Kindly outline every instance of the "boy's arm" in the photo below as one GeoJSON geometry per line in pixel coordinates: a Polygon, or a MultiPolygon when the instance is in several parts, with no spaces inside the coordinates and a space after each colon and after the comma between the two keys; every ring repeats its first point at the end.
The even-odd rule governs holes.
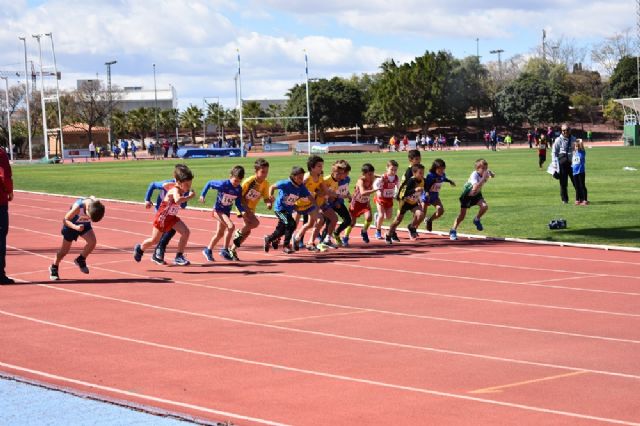
{"type": "Polygon", "coordinates": [[[243,198],[241,194],[240,196],[236,197],[235,202],[235,204],[239,212],[242,213],[246,210],[245,205],[243,205],[244,196],[243,198]]]}
{"type": "Polygon", "coordinates": [[[80,225],[75,224],[70,221],[75,216],[79,214],[81,205],[74,204],[70,210],[66,213],[63,219],[63,224],[66,226],[79,232],[82,232],[84,229],[84,225],[80,224],[80,225]]]}
{"type": "Polygon", "coordinates": [[[151,198],[155,189],[159,190],[163,188],[163,182],[151,182],[148,187],[145,196],[145,208],[149,208],[153,205],[151,201],[151,198]]]}
{"type": "Polygon", "coordinates": [[[206,183],[202,191],[201,192],[199,201],[202,203],[204,203],[206,196],[207,193],[210,188],[213,188],[213,185],[215,181],[211,180],[206,183]]]}

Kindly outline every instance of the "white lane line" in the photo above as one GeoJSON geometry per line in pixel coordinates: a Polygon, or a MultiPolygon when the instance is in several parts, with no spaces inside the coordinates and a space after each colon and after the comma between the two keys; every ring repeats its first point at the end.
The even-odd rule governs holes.
{"type": "MultiPolygon", "coordinates": [[[[494,400],[467,395],[389,383],[385,382],[319,371],[299,368],[278,364],[270,363],[202,351],[192,350],[186,348],[137,339],[76,327],[61,324],[0,310],[0,314],[45,325],[105,338],[183,353],[255,366],[262,367],[306,375],[333,379],[339,381],[362,384],[391,389],[474,402],[518,409],[575,418],[600,421],[615,424],[640,426],[640,423],[636,423],[619,419],[600,417],[565,411],[548,409],[540,407],[494,400]]],[[[575,371],[589,371],[581,369],[575,371]]]]}
{"type": "MultiPolygon", "coordinates": [[[[530,365],[575,371],[583,370],[598,374],[635,379],[640,379],[640,375],[629,374],[605,370],[595,370],[558,364],[553,364],[487,355],[422,346],[345,335],[271,324],[225,317],[217,315],[207,314],[162,306],[126,299],[99,295],[92,293],[40,284],[39,286],[45,287],[60,291],[77,294],[89,297],[122,303],[146,308],[189,316],[263,328],[296,333],[349,341],[407,349],[461,356],[493,361],[504,362],[526,365],[530,365]]],[[[362,312],[371,312],[366,310],[362,312]]]]}
{"type": "MultiPolygon", "coordinates": [[[[273,299],[329,307],[333,307],[351,310],[364,310],[371,312],[402,317],[449,322],[458,324],[505,329],[530,332],[592,339],[606,341],[611,341],[636,344],[640,342],[637,340],[617,338],[560,331],[526,327],[513,326],[501,324],[460,320],[442,317],[404,313],[356,306],[327,303],[304,299],[295,298],[251,291],[240,290],[235,288],[231,288],[200,284],[188,281],[178,280],[173,281],[178,284],[196,287],[203,287],[209,289],[273,299]]],[[[132,276],[149,278],[146,276],[103,268],[96,268],[109,272],[132,276]]],[[[22,249],[17,249],[26,253],[31,253],[22,249]]],[[[46,256],[34,253],[32,254],[44,257],[46,256]]],[[[301,277],[305,279],[310,279],[312,278],[301,277]]],[[[42,234],[51,236],[51,234],[42,234]]]]}
{"type": "Polygon", "coordinates": [[[9,369],[38,376],[43,378],[55,380],[92,389],[110,392],[120,395],[141,399],[152,402],[166,404],[185,409],[189,409],[211,414],[264,424],[266,425],[281,426],[286,424],[244,415],[231,412],[218,410],[210,408],[187,403],[130,391],[71,378],[70,377],[62,376],[11,364],[0,361],[0,366],[9,369]]]}

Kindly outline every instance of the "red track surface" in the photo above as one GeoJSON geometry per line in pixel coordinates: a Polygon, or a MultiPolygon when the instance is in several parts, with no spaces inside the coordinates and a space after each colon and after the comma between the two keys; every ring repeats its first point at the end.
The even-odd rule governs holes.
{"type": "Polygon", "coordinates": [[[387,246],[377,241],[317,255],[301,252],[287,257],[278,251],[262,253],[261,236],[273,229],[274,221],[267,218],[239,252],[242,262],[202,264],[201,248],[207,243],[215,226],[208,213],[187,210],[182,216],[193,232],[187,253],[193,264],[187,267],[159,267],[149,261],[148,253],[139,265],[132,260],[132,247],[150,234],[151,212],[138,205],[107,202],[107,217],[95,226],[99,246],[88,260],[91,275],[83,275],[72,263],[74,250],[60,267],[62,281],[49,283],[47,268],[59,244],[61,219],[73,199],[18,193],[10,208],[8,273],[26,284],[0,287],[0,371],[109,398],[120,399],[211,420],[229,420],[236,424],[519,424],[640,424],[640,254],[598,250],[473,240],[452,243],[443,238],[423,235],[419,241],[387,246]]]}

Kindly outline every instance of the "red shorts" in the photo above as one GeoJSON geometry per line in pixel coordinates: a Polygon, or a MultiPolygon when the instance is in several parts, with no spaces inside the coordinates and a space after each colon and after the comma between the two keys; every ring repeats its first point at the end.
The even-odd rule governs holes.
{"type": "Polygon", "coordinates": [[[385,198],[377,197],[378,196],[374,197],[374,201],[375,203],[380,205],[385,209],[393,208],[394,199],[392,198],[385,198]]]}
{"type": "Polygon", "coordinates": [[[356,218],[362,215],[366,212],[370,212],[371,208],[369,202],[365,203],[353,202],[350,206],[349,210],[352,216],[352,217],[356,218]]]}
{"type": "Polygon", "coordinates": [[[156,214],[156,216],[154,219],[153,226],[164,233],[170,231],[174,226],[180,219],[176,216],[170,215],[164,217],[164,218],[159,215],[161,214],[156,214]]]}

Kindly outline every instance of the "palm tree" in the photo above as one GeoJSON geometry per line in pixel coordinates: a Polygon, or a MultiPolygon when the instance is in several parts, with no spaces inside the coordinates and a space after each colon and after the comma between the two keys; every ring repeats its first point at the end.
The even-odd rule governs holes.
{"type": "Polygon", "coordinates": [[[126,137],[129,135],[129,126],[127,113],[117,109],[112,112],[111,123],[111,128],[116,138],[118,139],[126,137]]]}
{"type": "Polygon", "coordinates": [[[195,143],[195,139],[196,131],[202,127],[203,112],[198,106],[190,105],[180,116],[180,123],[181,127],[189,129],[191,133],[191,137],[192,143],[195,143]]]}
{"type": "Polygon", "coordinates": [[[159,112],[159,125],[165,135],[166,136],[173,133],[179,124],[179,111],[176,109],[172,109],[168,110],[163,110],[159,112]]]}
{"type": "Polygon", "coordinates": [[[129,132],[137,134],[142,138],[142,149],[146,149],[145,143],[145,139],[153,127],[155,120],[153,110],[142,107],[128,112],[128,128],[129,132]]]}

